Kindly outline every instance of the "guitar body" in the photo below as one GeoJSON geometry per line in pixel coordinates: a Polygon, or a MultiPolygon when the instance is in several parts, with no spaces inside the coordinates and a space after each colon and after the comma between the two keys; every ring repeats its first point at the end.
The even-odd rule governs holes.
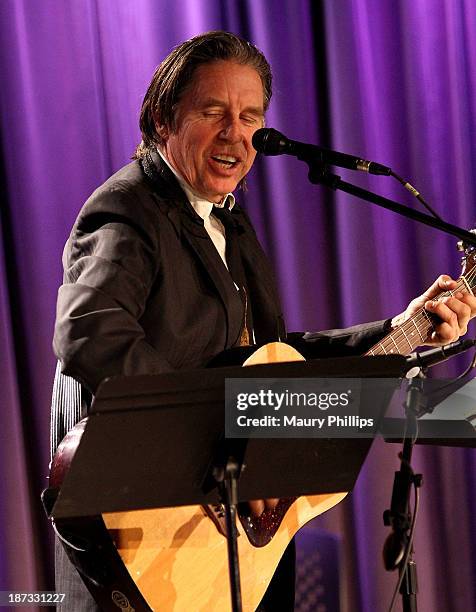
{"type": "MultiPolygon", "coordinates": [[[[108,514],[56,522],[55,529],[64,542],[68,556],[78,569],[85,583],[103,610],[133,612],[155,610],[160,612],[227,611],[231,610],[228,571],[226,532],[220,507],[187,506],[108,514]]],[[[338,503],[346,496],[345,492],[292,499],[281,499],[274,510],[267,510],[258,518],[251,518],[243,507],[239,508],[238,543],[243,605],[244,612],[252,612],[259,603],[290,540],[304,524],[338,503]]],[[[366,356],[409,353],[428,337],[433,327],[433,321],[423,309],[419,311],[367,351],[366,356]]],[[[50,473],[50,487],[44,492],[43,501],[49,514],[85,427],[86,418],[68,433],[55,454],[50,473]]],[[[296,350],[282,343],[272,343],[258,349],[243,365],[304,360],[296,350]]],[[[476,282],[476,253],[472,247],[465,250],[464,273],[454,291],[473,292],[476,282]]],[[[451,295],[449,291],[439,294],[438,299],[451,295]]]]}
{"type": "MultiPolygon", "coordinates": [[[[184,507],[146,510],[122,513],[103,514],[103,519],[121,557],[130,574],[151,609],[161,611],[188,612],[192,610],[225,612],[231,609],[228,570],[227,543],[224,535],[220,532],[201,506],[184,507]]],[[[281,557],[290,541],[301,526],[338,503],[345,497],[345,493],[298,498],[292,503],[278,529],[269,543],[261,547],[252,546],[243,529],[238,526],[238,544],[243,606],[244,611],[253,612],[264,594],[281,557]]]]}
{"type": "MultiPolygon", "coordinates": [[[[80,541],[88,541],[89,552],[75,552],[69,547],[65,547],[71,560],[78,568],[86,585],[104,610],[117,610],[118,606],[130,612],[153,609],[162,612],[218,611],[223,612],[231,610],[231,600],[229,584],[226,529],[221,507],[184,506],[104,514],[100,516],[56,523],[57,532],[64,534],[65,541],[72,534],[80,541]],[[107,564],[110,566],[105,580],[95,574],[92,568],[107,564]]],[[[337,493],[280,500],[275,510],[267,510],[258,518],[250,517],[245,504],[238,507],[238,544],[243,608],[244,612],[253,612],[259,603],[288,544],[300,527],[317,516],[339,503],[348,493],[337,493]]],[[[50,491],[59,490],[78,445],[85,426],[85,419],[69,432],[55,454],[50,473],[50,491]]],[[[258,349],[244,362],[245,366],[266,363],[305,360],[294,348],[282,343],[271,343],[258,349]]]]}

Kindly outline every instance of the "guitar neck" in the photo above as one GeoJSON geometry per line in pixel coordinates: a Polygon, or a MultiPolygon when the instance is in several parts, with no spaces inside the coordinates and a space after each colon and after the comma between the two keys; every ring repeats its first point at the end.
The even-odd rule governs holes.
{"type": "MultiPolygon", "coordinates": [[[[399,354],[406,355],[425,342],[430,334],[434,329],[436,319],[423,308],[405,321],[367,351],[363,356],[374,356],[392,354],[399,354]]],[[[435,299],[438,300],[448,296],[452,296],[456,292],[461,292],[463,293],[472,292],[470,286],[463,275],[458,280],[458,286],[453,290],[440,293],[435,299]]]]}

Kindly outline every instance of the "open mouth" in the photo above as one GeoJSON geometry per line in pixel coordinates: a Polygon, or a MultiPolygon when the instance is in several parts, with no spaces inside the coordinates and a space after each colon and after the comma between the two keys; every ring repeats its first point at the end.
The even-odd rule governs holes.
{"type": "Polygon", "coordinates": [[[218,163],[225,168],[232,168],[236,166],[239,162],[240,160],[237,158],[233,156],[225,155],[216,155],[211,157],[213,160],[218,163]]]}

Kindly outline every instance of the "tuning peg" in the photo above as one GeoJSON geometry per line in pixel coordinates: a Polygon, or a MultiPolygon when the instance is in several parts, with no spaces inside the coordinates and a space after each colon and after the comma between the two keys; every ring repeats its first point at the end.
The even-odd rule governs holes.
{"type": "MultiPolygon", "coordinates": [[[[474,252],[475,248],[473,245],[468,245],[462,240],[457,242],[456,246],[458,251],[463,252],[470,253],[474,252]]],[[[476,228],[473,228],[469,230],[470,233],[475,234],[476,234],[476,228]]]]}

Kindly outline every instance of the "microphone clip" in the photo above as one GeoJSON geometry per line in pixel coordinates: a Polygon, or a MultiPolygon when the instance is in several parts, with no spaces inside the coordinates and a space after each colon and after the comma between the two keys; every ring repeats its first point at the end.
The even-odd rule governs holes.
{"type": "Polygon", "coordinates": [[[341,177],[329,171],[329,165],[317,159],[304,159],[308,166],[308,179],[310,183],[316,185],[323,184],[335,190],[337,189],[337,185],[341,178],[341,177]]]}

